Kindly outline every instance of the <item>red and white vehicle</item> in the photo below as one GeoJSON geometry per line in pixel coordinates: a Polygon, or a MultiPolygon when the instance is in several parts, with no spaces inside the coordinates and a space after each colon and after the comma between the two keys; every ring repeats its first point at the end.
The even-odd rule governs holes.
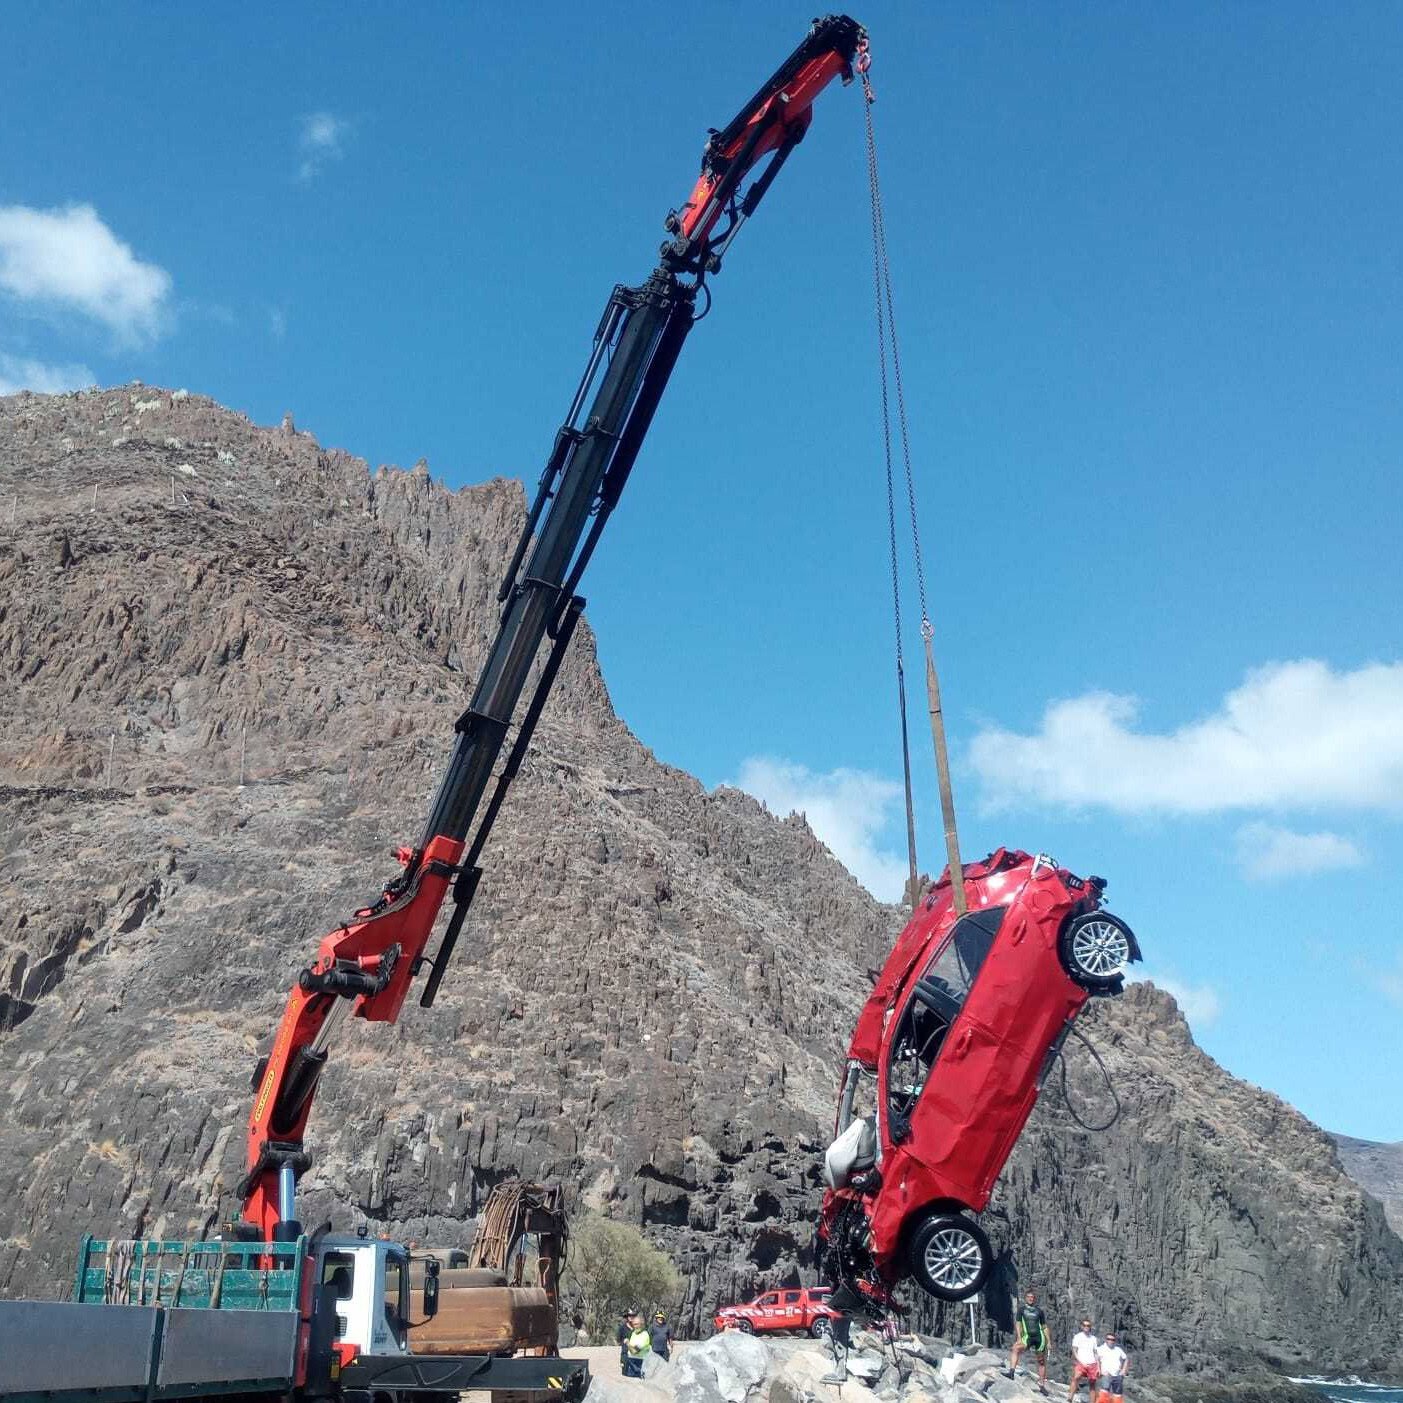
{"type": "Polygon", "coordinates": [[[832,1333],[832,1320],[840,1314],[829,1305],[832,1289],[829,1285],[808,1288],[783,1288],[766,1292],[749,1303],[722,1307],[714,1315],[714,1324],[717,1331],[734,1328],[746,1333],[785,1331],[804,1331],[817,1338],[825,1338],[832,1333]]]}
{"type": "Polygon", "coordinates": [[[932,889],[898,939],[867,1000],[848,1049],[834,1141],[824,1157],[825,1192],[820,1227],[826,1274],[843,1285],[840,1305],[884,1307],[907,1274],[937,1299],[961,1300],[979,1292],[993,1263],[989,1240],[968,1213],[982,1212],[1070,1027],[1090,996],[1120,993],[1125,966],[1141,956],[1130,928],[1099,906],[1105,880],[1078,878],[1047,857],[1002,849],[963,870],[968,912],[956,918],[948,872],[932,889]]]}

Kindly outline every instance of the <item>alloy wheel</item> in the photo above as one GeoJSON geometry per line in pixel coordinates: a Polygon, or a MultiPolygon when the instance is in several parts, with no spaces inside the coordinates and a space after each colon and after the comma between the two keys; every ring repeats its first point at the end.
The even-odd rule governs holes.
{"type": "Polygon", "coordinates": [[[931,1236],[924,1249],[924,1263],[931,1280],[946,1291],[960,1293],[970,1290],[979,1279],[983,1265],[983,1255],[980,1244],[972,1234],[962,1227],[952,1225],[941,1228],[931,1236]]]}

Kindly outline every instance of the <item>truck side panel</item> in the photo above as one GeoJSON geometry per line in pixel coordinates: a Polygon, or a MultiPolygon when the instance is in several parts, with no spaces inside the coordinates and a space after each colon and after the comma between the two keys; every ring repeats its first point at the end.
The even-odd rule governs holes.
{"type": "Polygon", "coordinates": [[[162,1393],[216,1384],[241,1391],[288,1388],[294,1375],[298,1317],[295,1311],[167,1309],[156,1382],[162,1393]]]}
{"type": "Polygon", "coordinates": [[[299,1317],[295,1311],[219,1310],[19,1301],[0,1303],[0,1403],[145,1403],[149,1398],[183,1399],[211,1394],[283,1392],[292,1386],[299,1317]]]}
{"type": "Polygon", "coordinates": [[[105,1403],[144,1399],[158,1344],[161,1312],[154,1308],[85,1306],[69,1303],[19,1301],[0,1303],[0,1401],[47,1393],[99,1391],[105,1403]]]}

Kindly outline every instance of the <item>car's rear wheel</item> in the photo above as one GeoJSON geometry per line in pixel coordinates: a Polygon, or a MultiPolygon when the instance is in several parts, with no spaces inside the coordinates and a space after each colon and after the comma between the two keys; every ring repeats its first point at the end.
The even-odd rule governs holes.
{"type": "Polygon", "coordinates": [[[809,1328],[810,1335],[817,1339],[826,1339],[832,1336],[832,1325],[830,1319],[825,1316],[819,1316],[814,1319],[809,1328]]]}
{"type": "Polygon", "coordinates": [[[987,1279],[994,1258],[988,1238],[973,1220],[962,1214],[930,1213],[920,1222],[910,1236],[907,1250],[909,1267],[918,1284],[930,1295],[945,1301],[960,1301],[977,1294],[987,1279]]]}
{"type": "Polygon", "coordinates": [[[1067,922],[1059,941],[1059,953],[1064,967],[1071,978],[1093,993],[1118,993],[1123,985],[1125,969],[1134,957],[1135,939],[1128,926],[1116,916],[1104,911],[1097,910],[1078,915],[1067,922]]]}

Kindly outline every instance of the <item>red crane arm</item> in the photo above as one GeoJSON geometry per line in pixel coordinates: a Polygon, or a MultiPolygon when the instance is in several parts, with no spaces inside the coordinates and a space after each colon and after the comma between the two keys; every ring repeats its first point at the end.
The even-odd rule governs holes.
{"type": "MultiPolygon", "coordinates": [[[[781,150],[784,156],[801,140],[812,119],[812,104],[822,90],[837,76],[845,84],[852,82],[854,62],[866,67],[868,46],[865,29],[847,16],[838,15],[816,20],[810,34],[725,129],[713,132],[704,153],[702,172],[688,200],[669,223],[669,230],[694,243],[709,239],[717,221],[728,206],[738,186],[755,164],[772,151],[781,150]]],[[[764,192],[753,193],[748,215],[764,192]]],[[[776,172],[766,172],[765,187],[776,172]]]]}
{"type": "Polygon", "coordinates": [[[575,589],[630,472],[689,330],[696,319],[695,300],[729,244],[810,124],[813,99],[836,75],[850,81],[854,64],[866,66],[866,31],[844,15],[816,21],[807,38],[724,130],[713,132],[704,153],[702,174],[684,210],[670,215],[661,264],[640,287],[615,287],[601,319],[586,370],[556,440],[498,597],[503,606],[500,626],[467,708],[457,722],[454,748],[418,846],[398,851],[403,870],[376,899],[322,939],[312,962],[297,976],[268,1055],[255,1071],[247,1143],[247,1172],[240,1188],[247,1234],[263,1241],[297,1236],[293,1199],[296,1176],[310,1163],[302,1140],[333,1032],[346,1016],[395,1022],[416,973],[430,969],[420,1003],[432,1004],[482,872],[478,861],[498,811],[523,758],[585,602],[575,589]],[[498,766],[518,705],[546,639],[551,645],[507,758],[498,766]],[[434,957],[425,953],[441,907],[451,890],[455,907],[434,957]],[[741,198],[738,185],[760,158],[773,158],[741,198]],[[729,221],[719,236],[714,231],[723,214],[729,221]]]}
{"type": "MultiPolygon", "coordinates": [[[[248,1126],[248,1174],[244,1182],[244,1220],[258,1229],[260,1240],[273,1240],[284,1216],[279,1191],[279,1171],[284,1162],[300,1173],[309,1161],[301,1146],[318,1078],[326,1062],[331,1034],[348,1013],[371,1021],[394,1022],[398,1018],[414,972],[433,931],[440,908],[456,875],[464,843],[438,836],[424,850],[404,887],[387,889],[379,901],[324,937],[311,964],[301,971],[285,1007],[269,1056],[260,1063],[254,1078],[255,1099],[248,1126]]],[[[412,854],[403,848],[398,855],[408,870],[412,854]]]]}

